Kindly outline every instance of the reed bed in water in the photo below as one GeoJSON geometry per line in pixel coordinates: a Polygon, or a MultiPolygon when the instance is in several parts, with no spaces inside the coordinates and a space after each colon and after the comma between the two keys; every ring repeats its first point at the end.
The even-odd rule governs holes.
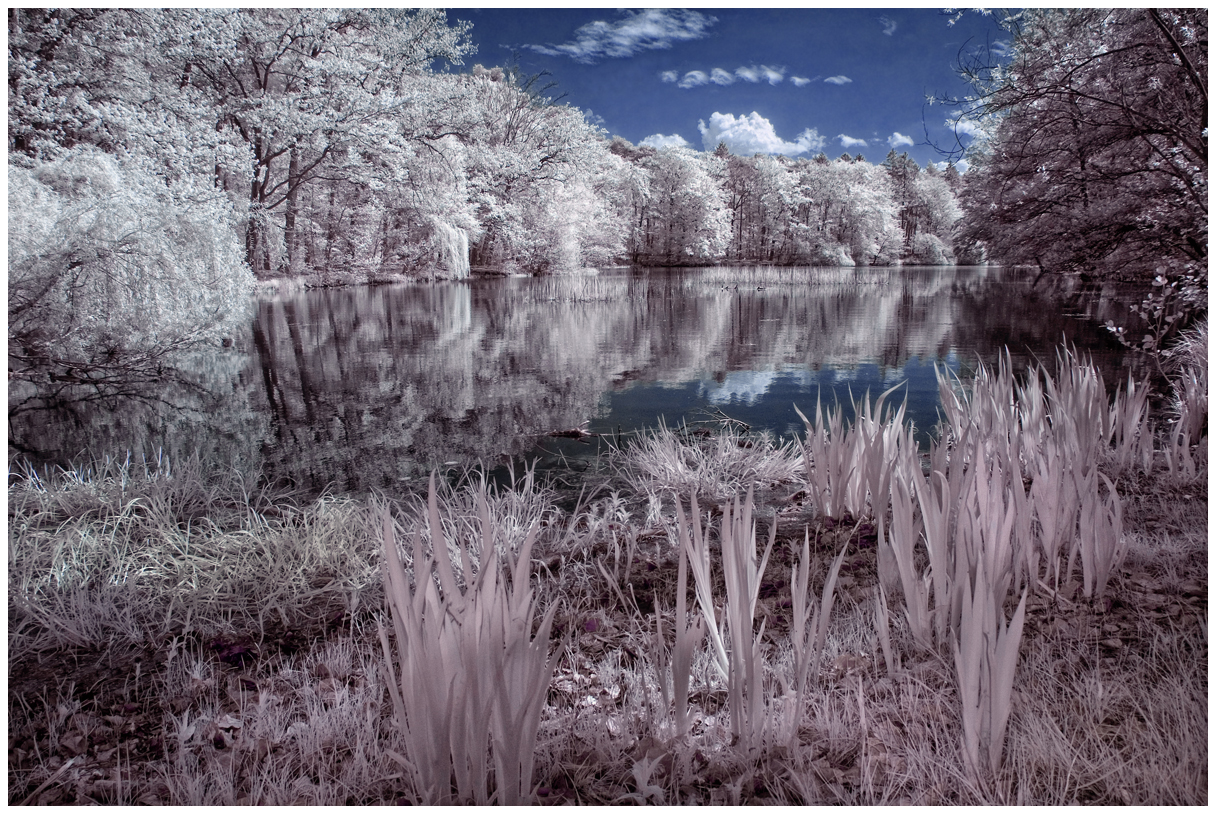
{"type": "Polygon", "coordinates": [[[831,286],[852,290],[858,287],[891,286],[890,270],[865,267],[807,267],[745,266],[728,268],[718,267],[704,270],[698,277],[695,285],[700,289],[720,289],[724,286],[732,290],[756,290],[756,286],[782,288],[817,286],[831,286]]]}
{"type": "MultiPolygon", "coordinates": [[[[341,804],[420,802],[895,804],[1207,804],[1207,557],[1203,454],[1189,446],[1197,476],[1170,469],[1165,434],[1157,433],[1151,456],[1119,456],[1122,439],[1148,433],[1138,387],[1124,389],[1125,407],[1101,403],[1087,371],[1045,373],[1017,382],[1000,368],[966,384],[943,378],[950,418],[925,464],[883,409],[858,410],[871,441],[814,496],[820,456],[771,444],[751,448],[672,434],[663,444],[711,447],[729,471],[737,454],[769,456],[774,483],[759,459],[721,479],[665,481],[631,471],[637,452],[621,451],[616,481],[569,512],[557,510],[552,492],[525,477],[503,490],[477,478],[405,499],[286,501],[180,468],[132,465],[56,479],[16,479],[10,489],[10,801],[14,803],[341,804]],[[837,487],[865,501],[829,503],[837,487]]],[[[844,444],[858,426],[838,430],[817,410],[824,445],[844,444]]]]}

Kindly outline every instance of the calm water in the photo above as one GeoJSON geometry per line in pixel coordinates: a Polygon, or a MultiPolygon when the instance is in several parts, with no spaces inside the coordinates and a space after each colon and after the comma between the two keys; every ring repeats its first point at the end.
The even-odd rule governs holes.
{"type": "Polygon", "coordinates": [[[936,362],[966,374],[1008,347],[1017,369],[1037,358],[1051,361],[1062,339],[1092,353],[1110,387],[1126,378],[1129,361],[1101,326],[1105,318],[1123,319],[1128,307],[1099,292],[1061,297],[999,268],[793,269],[740,267],[646,271],[613,270],[587,277],[494,279],[308,291],[260,299],[248,332],[235,338],[233,348],[191,360],[190,371],[201,387],[169,386],[152,401],[110,400],[50,405],[26,393],[10,393],[10,457],[55,464],[162,449],[173,460],[192,455],[315,490],[357,491],[397,486],[444,464],[539,459],[541,466],[577,466],[596,445],[546,435],[585,424],[588,432],[608,434],[706,419],[711,411],[787,437],[803,430],[794,405],[809,413],[819,396],[826,404],[905,383],[909,416],[923,432],[937,422],[936,362]]]}

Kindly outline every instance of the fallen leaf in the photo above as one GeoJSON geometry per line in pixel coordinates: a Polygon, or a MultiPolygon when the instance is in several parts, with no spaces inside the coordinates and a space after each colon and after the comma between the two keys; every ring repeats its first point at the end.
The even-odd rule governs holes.
{"type": "Polygon", "coordinates": [[[239,729],[243,726],[243,722],[229,714],[224,714],[215,720],[215,727],[225,729],[239,729]]]}
{"type": "Polygon", "coordinates": [[[78,732],[73,732],[61,737],[60,742],[61,752],[70,757],[82,755],[87,749],[87,740],[85,736],[78,732]]]}

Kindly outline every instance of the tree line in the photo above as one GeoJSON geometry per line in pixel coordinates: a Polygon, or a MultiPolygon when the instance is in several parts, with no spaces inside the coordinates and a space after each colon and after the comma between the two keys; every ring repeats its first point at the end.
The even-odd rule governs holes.
{"type": "Polygon", "coordinates": [[[957,217],[958,174],[923,173],[908,157],[892,154],[881,169],[856,158],[800,160],[636,147],[589,124],[578,109],[550,102],[532,79],[510,69],[475,67],[464,73],[436,73],[432,64],[459,65],[470,50],[467,24],[450,24],[442,11],[336,10],[15,10],[10,10],[10,163],[32,170],[56,163],[75,166],[99,153],[114,158],[121,172],[222,192],[240,223],[245,261],[259,278],[343,269],[369,274],[430,272],[459,277],[472,265],[540,272],[611,262],[658,264],[728,260],[785,263],[892,263],[904,257],[939,263],[953,260],[950,229],[957,217]]]}
{"type": "Polygon", "coordinates": [[[510,68],[457,69],[472,52],[468,26],[435,9],[9,9],[10,373],[56,366],[62,377],[93,377],[135,362],[152,377],[164,360],[159,351],[223,337],[253,279],[303,275],[350,282],[408,276],[462,277],[471,267],[540,273],[622,262],[651,265],[728,262],[847,265],[994,261],[1137,276],[1159,275],[1195,307],[1207,289],[1207,13],[1203,10],[1032,10],[1008,17],[1010,56],[964,63],[977,93],[958,102],[975,141],[968,149],[970,172],[924,167],[893,150],[880,165],[858,156],[799,158],[635,146],[592,125],[579,109],[551,101],[538,81],[510,68]]]}

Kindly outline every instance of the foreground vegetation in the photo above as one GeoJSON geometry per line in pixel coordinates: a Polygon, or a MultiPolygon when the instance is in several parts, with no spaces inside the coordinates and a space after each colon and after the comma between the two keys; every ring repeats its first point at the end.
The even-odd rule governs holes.
{"type": "Polygon", "coordinates": [[[529,472],[497,487],[476,473],[406,495],[300,501],[255,490],[236,476],[205,479],[198,464],[124,463],[51,479],[15,478],[9,491],[10,803],[319,804],[419,802],[690,803],[1081,803],[1207,804],[1207,481],[1205,365],[1184,367],[1172,416],[1151,422],[1147,392],[1129,382],[1111,402],[1095,370],[1064,353],[1057,368],[1017,381],[1004,365],[966,384],[940,378],[945,417],[939,444],[921,454],[890,394],[859,404],[850,423],[838,409],[806,406],[807,440],[782,445],[769,437],[660,431],[607,459],[572,510],[529,472]]]}

